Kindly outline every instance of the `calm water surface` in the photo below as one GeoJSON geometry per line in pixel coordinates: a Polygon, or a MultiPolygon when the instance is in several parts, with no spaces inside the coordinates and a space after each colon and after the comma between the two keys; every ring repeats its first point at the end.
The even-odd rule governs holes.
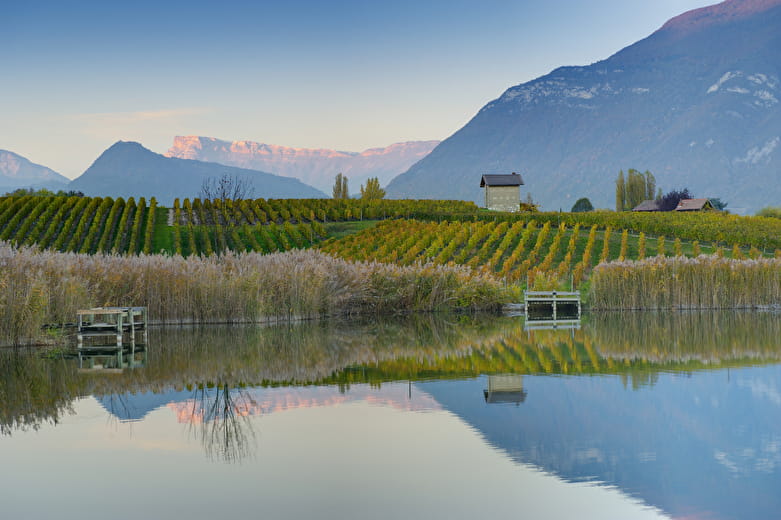
{"type": "Polygon", "coordinates": [[[225,327],[152,329],[146,350],[79,358],[27,351],[0,350],[0,518],[213,518],[217,516],[264,518],[489,518],[503,515],[522,518],[647,519],[781,519],[781,317],[777,314],[722,313],[660,314],[589,315],[578,330],[529,331],[519,317],[420,318],[368,323],[333,322],[275,327],[225,327]]]}

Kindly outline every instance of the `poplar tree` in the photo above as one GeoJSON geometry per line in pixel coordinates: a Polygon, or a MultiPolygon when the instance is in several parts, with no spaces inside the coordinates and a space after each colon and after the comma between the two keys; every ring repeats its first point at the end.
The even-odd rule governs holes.
{"type": "Polygon", "coordinates": [[[349,199],[348,178],[341,173],[338,173],[335,179],[333,190],[333,199],[349,199]]]}
{"type": "Polygon", "coordinates": [[[623,170],[621,170],[618,177],[616,181],[616,211],[624,211],[626,207],[626,191],[624,175],[623,170]]]}

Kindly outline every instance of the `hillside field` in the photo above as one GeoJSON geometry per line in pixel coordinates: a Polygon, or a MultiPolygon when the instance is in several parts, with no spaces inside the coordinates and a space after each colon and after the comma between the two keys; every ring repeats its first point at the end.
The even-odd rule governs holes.
{"type": "Polygon", "coordinates": [[[184,256],[221,254],[228,251],[255,251],[265,253],[315,247],[327,253],[350,260],[373,261],[406,265],[415,263],[460,264],[489,273],[505,282],[537,286],[575,286],[587,278],[593,267],[602,261],[660,256],[694,256],[712,254],[733,258],[781,256],[781,220],[710,213],[695,214],[610,212],[570,213],[501,213],[479,210],[472,202],[448,201],[295,199],[226,201],[176,200],[172,208],[160,207],[155,200],[89,197],[22,197],[0,197],[0,241],[62,252],[103,253],[126,255],[159,253],[184,256]]]}

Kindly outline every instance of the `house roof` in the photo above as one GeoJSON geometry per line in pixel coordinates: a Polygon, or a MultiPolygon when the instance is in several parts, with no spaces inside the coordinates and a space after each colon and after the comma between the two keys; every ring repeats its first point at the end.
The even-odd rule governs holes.
{"type": "Polygon", "coordinates": [[[645,200],[635,207],[632,211],[661,211],[657,200],[645,200]]]}
{"type": "Polygon", "coordinates": [[[521,175],[514,172],[511,174],[483,174],[481,180],[480,187],[491,186],[519,186],[524,184],[521,175]]]}
{"type": "Polygon", "coordinates": [[[684,199],[680,200],[678,206],[676,207],[676,211],[694,211],[701,210],[707,207],[713,207],[708,198],[700,198],[698,199],[684,199]]]}

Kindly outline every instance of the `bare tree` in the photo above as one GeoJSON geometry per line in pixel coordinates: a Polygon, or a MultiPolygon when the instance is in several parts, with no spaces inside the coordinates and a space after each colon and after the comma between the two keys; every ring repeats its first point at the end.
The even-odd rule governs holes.
{"type": "Polygon", "coordinates": [[[254,189],[250,180],[247,178],[225,174],[218,178],[212,177],[205,178],[202,183],[200,194],[200,199],[221,200],[233,200],[237,201],[252,197],[254,189]]]}

